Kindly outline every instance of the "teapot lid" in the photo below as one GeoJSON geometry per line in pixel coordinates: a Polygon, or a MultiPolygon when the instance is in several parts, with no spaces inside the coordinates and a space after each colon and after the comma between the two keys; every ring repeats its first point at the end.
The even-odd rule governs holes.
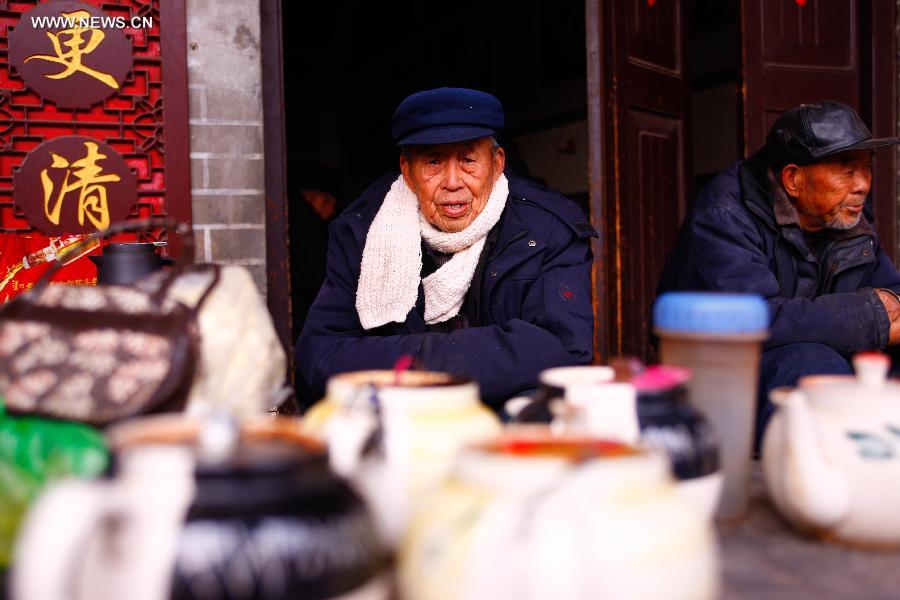
{"type": "Polygon", "coordinates": [[[338,480],[330,470],[326,447],[319,441],[299,433],[294,418],[267,418],[263,420],[245,420],[239,424],[230,417],[214,415],[201,419],[179,415],[156,415],[132,420],[113,427],[106,434],[112,448],[119,452],[150,445],[176,445],[190,447],[195,457],[195,475],[197,493],[192,510],[228,513],[250,511],[263,506],[284,505],[295,502],[303,486],[317,487],[319,483],[338,480]]]}
{"type": "Polygon", "coordinates": [[[317,469],[329,463],[325,445],[314,439],[298,435],[285,436],[276,433],[262,436],[243,431],[233,416],[213,415],[203,420],[194,446],[197,458],[197,472],[199,476],[225,474],[258,474],[263,475],[284,474],[308,468],[317,469]]]}
{"type": "Polygon", "coordinates": [[[649,395],[665,393],[677,388],[683,388],[689,380],[691,375],[690,370],[685,368],[666,365],[654,365],[646,368],[631,378],[630,383],[635,386],[638,395],[649,395]]]}
{"type": "Polygon", "coordinates": [[[466,447],[458,456],[454,468],[455,476],[463,480],[494,489],[503,489],[516,493],[528,493],[554,488],[571,475],[586,474],[597,486],[595,491],[601,495],[618,493],[622,485],[634,486],[655,485],[671,481],[669,462],[660,454],[623,443],[575,433],[554,433],[549,427],[527,426],[509,430],[499,437],[466,447]]]}
{"type": "Polygon", "coordinates": [[[111,243],[103,247],[103,254],[107,255],[112,254],[151,254],[155,253],[155,249],[156,243],[148,242],[117,242],[111,243]]]}
{"type": "Polygon", "coordinates": [[[537,428],[531,432],[510,432],[492,440],[475,445],[474,449],[490,454],[522,458],[545,458],[560,459],[570,462],[607,458],[614,458],[639,454],[640,450],[633,446],[616,441],[577,435],[564,435],[543,434],[537,428]]]}
{"type": "Polygon", "coordinates": [[[698,333],[732,334],[765,332],[769,324],[769,315],[768,306],[761,296],[750,294],[707,292],[668,292],[658,298],[653,309],[653,321],[656,328],[664,330],[698,333]]]}

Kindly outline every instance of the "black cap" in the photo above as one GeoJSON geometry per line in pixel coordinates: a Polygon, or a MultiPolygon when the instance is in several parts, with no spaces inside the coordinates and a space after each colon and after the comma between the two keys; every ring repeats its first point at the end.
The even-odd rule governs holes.
{"type": "Polygon", "coordinates": [[[411,94],[400,103],[392,117],[392,136],[399,145],[428,145],[460,142],[495,135],[504,127],[504,115],[502,106],[498,99],[486,92],[462,88],[440,88],[411,94]]]}
{"type": "Polygon", "coordinates": [[[873,148],[900,143],[900,138],[874,138],[857,113],[847,105],[836,101],[826,100],[802,105],[786,110],[774,123],[766,139],[766,152],[770,165],[778,171],[788,164],[806,165],[843,152],[873,148]]]}

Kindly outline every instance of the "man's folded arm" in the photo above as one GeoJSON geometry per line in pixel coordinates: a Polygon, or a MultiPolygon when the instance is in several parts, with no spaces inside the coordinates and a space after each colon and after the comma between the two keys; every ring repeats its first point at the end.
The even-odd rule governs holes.
{"type": "Polygon", "coordinates": [[[767,300],[770,311],[770,336],[766,343],[767,348],[798,342],[813,342],[825,344],[843,353],[848,353],[883,347],[888,343],[889,317],[875,289],[866,287],[853,292],[825,294],[812,299],[779,297],[780,288],[767,255],[759,245],[759,236],[754,235],[757,226],[745,217],[728,208],[714,208],[695,215],[692,225],[695,234],[689,247],[687,268],[702,280],[707,290],[760,294],[767,300]],[[730,224],[728,230],[723,230],[722,222],[730,224]]]}
{"type": "MultiPolygon", "coordinates": [[[[549,258],[542,274],[530,287],[524,298],[521,317],[507,320],[504,324],[465,328],[449,333],[428,333],[376,336],[364,334],[355,310],[355,283],[329,268],[329,274],[313,306],[296,349],[298,369],[311,389],[321,392],[328,377],[338,372],[377,368],[390,368],[401,355],[411,354],[419,358],[425,368],[465,374],[480,381],[482,396],[488,399],[506,397],[534,386],[538,371],[549,367],[585,363],[591,360],[593,321],[590,292],[585,286],[589,282],[590,256],[588,242],[582,242],[562,250],[549,258]]],[[[329,260],[347,260],[347,255],[334,248],[329,260]]],[[[348,273],[346,263],[340,272],[348,273]]]]}

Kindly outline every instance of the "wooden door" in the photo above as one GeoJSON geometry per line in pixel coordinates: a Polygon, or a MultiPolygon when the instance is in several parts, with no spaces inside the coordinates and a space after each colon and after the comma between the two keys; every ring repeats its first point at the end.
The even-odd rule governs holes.
{"type": "MultiPolygon", "coordinates": [[[[742,0],[743,42],[743,90],[744,154],[750,155],[763,145],[770,126],[781,112],[800,103],[824,99],[839,100],[855,108],[877,137],[896,136],[896,84],[894,30],[896,8],[892,0],[742,0]]],[[[883,246],[896,258],[895,155],[893,147],[877,151],[874,186],[876,219],[883,246]]]]}
{"type": "Polygon", "coordinates": [[[649,339],[651,308],[666,252],[670,249],[684,212],[689,169],[686,135],[688,130],[688,87],[684,63],[686,3],[680,0],[612,2],[587,0],[589,120],[590,124],[592,220],[601,237],[596,246],[595,283],[597,342],[597,360],[603,362],[612,356],[630,354],[652,361],[649,339]]]}

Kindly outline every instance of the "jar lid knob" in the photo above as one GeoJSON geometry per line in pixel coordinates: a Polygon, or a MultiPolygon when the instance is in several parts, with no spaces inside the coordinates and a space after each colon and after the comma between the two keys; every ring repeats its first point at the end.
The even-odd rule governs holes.
{"type": "Polygon", "coordinates": [[[888,371],[890,367],[890,360],[886,355],[878,352],[864,352],[856,354],[853,358],[853,365],[858,379],[863,385],[870,386],[881,386],[885,383],[888,371]]]}
{"type": "Polygon", "coordinates": [[[218,463],[224,462],[230,458],[236,453],[240,440],[240,427],[236,418],[228,412],[218,411],[208,414],[201,422],[197,442],[197,455],[203,462],[218,463]]]}

